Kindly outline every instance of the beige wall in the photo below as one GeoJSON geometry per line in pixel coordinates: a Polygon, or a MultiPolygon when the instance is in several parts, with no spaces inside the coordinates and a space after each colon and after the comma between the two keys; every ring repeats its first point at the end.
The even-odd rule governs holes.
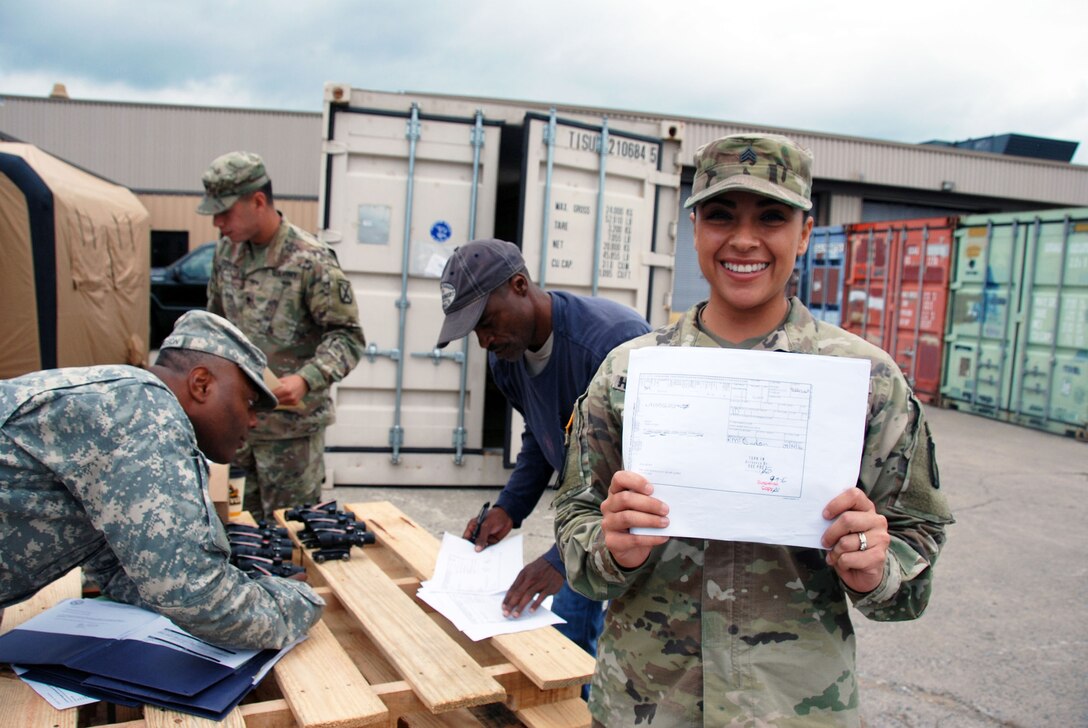
{"type": "MultiPolygon", "coordinates": [[[[203,243],[218,239],[219,235],[212,223],[212,217],[197,214],[195,210],[201,198],[197,195],[139,194],[138,198],[150,214],[151,231],[188,231],[190,250],[203,243]]],[[[291,222],[312,233],[316,232],[317,222],[317,200],[277,199],[276,206],[291,222]]]]}
{"type": "Polygon", "coordinates": [[[825,225],[844,225],[860,221],[862,217],[863,200],[859,196],[834,194],[829,196],[829,215],[825,225]]]}

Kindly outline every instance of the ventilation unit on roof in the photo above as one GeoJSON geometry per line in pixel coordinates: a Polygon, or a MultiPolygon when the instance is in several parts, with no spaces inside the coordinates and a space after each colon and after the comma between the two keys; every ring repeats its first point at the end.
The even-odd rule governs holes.
{"type": "Polygon", "coordinates": [[[1079,142],[1010,133],[952,142],[940,140],[933,140],[922,143],[929,145],[955,147],[975,151],[1065,162],[1070,162],[1079,146],[1079,142]]]}

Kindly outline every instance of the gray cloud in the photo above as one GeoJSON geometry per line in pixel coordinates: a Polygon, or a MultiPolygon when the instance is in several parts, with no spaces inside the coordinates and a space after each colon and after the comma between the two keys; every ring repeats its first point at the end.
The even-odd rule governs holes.
{"type": "MultiPolygon", "coordinates": [[[[41,0],[36,3],[8,3],[0,13],[0,93],[45,95],[55,81],[65,82],[72,97],[304,110],[319,110],[323,83],[334,80],[365,88],[473,95],[603,106],[913,142],[1013,132],[1080,140],[1088,125],[1088,47],[1077,34],[1088,24],[1088,5],[1080,0],[1036,0],[1028,9],[1007,10],[974,0],[955,3],[919,0],[909,5],[852,1],[818,4],[787,0],[757,11],[718,1],[694,0],[675,6],[616,0],[511,3],[503,0],[396,2],[324,0],[302,3],[271,0],[258,4],[228,0],[169,3],[155,0],[88,3],[75,0],[41,0]]],[[[1076,161],[1088,160],[1082,148],[1076,161]]]]}

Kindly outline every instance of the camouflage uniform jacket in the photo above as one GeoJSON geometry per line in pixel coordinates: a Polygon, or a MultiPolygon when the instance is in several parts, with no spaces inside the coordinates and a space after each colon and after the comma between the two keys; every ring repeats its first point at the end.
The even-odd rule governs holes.
{"type": "Polygon", "coordinates": [[[576,407],[563,485],[556,499],[556,534],[571,586],[593,599],[611,599],[600,644],[590,701],[592,716],[607,726],[646,724],[654,726],[858,726],[854,634],[848,612],[847,594],[861,613],[875,620],[904,620],[919,617],[929,600],[933,566],[944,540],[944,525],[952,521],[939,484],[929,431],[923,413],[897,366],[883,351],[834,326],[816,320],[796,298],[785,324],[765,337],[756,349],[865,358],[872,360],[866,435],[858,484],[887,518],[891,540],[882,584],[868,595],[849,593],[817,549],[675,537],[653,550],[644,565],[628,571],[617,565],[604,546],[600,509],[614,472],[623,468],[621,451],[625,377],[630,350],[650,346],[718,346],[694,325],[701,303],[677,322],[620,346],[609,354],[576,407]]]}
{"type": "Polygon", "coordinates": [[[356,366],[362,354],[365,342],[351,285],[327,246],[283,218],[273,240],[265,246],[221,240],[217,247],[208,288],[208,310],[223,316],[236,325],[267,355],[269,368],[279,377],[298,373],[310,386],[299,410],[279,410],[258,413],[258,423],[249,436],[251,440],[271,440],[297,438],[316,431],[334,421],[333,405],[328,387],[343,378],[356,366]]]}
{"type": "Polygon", "coordinates": [[[152,373],[130,367],[104,366],[44,371],[0,382],[0,580],[0,608],[22,600],[79,565],[109,598],[153,610],[201,638],[222,645],[258,648],[279,647],[304,635],[320,615],[323,601],[301,582],[273,577],[251,578],[229,563],[229,543],[207,492],[208,463],[198,449],[192,425],[174,394],[152,373]]]}

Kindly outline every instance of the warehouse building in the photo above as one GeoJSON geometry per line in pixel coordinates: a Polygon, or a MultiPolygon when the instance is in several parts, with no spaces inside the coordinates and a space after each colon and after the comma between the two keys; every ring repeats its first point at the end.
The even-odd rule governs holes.
{"type": "Polygon", "coordinates": [[[325,84],[322,113],[311,113],[16,97],[0,98],[0,134],[37,145],[48,152],[133,190],[150,215],[152,265],[161,265],[217,236],[209,218],[197,215],[202,173],[212,159],[235,148],[257,152],[265,158],[281,212],[331,245],[355,290],[368,346],[362,362],[334,390],[337,421],[326,434],[326,469],[329,485],[501,486],[517,451],[522,427],[518,414],[488,387],[485,359],[467,338],[459,347],[433,348],[441,311],[437,277],[453,246],[476,237],[499,237],[518,243],[537,283],[582,294],[609,297],[642,313],[656,327],[705,296],[705,284],[694,256],[692,225],[681,205],[691,187],[693,154],[699,146],[724,134],[757,131],[783,132],[814,151],[814,217],[818,226],[1088,206],[1088,167],[1050,158],[1018,156],[1012,151],[1072,155],[1076,144],[1011,135],[984,142],[908,144],[748,124],[549,103],[377,91],[325,84]]]}
{"type": "MultiPolygon", "coordinates": [[[[194,214],[201,193],[200,176],[210,160],[229,150],[246,149],[263,155],[275,183],[278,206],[294,223],[316,232],[321,217],[317,207],[325,122],[321,113],[76,100],[67,98],[60,84],[51,97],[0,96],[0,133],[11,139],[31,143],[73,164],[132,189],[151,215],[152,265],[162,265],[217,235],[210,219],[194,214]]],[[[1088,205],[1088,166],[1069,164],[1077,143],[1008,134],[956,143],[908,144],[735,122],[546,103],[446,96],[438,94],[410,94],[424,107],[451,101],[475,104],[486,112],[488,104],[518,105],[528,112],[608,118],[613,125],[656,123],[663,137],[680,141],[681,196],[693,173],[690,163],[696,147],[723,134],[747,131],[783,132],[811,148],[815,154],[814,194],[817,225],[943,215],[1016,211],[1088,205]]]]}

